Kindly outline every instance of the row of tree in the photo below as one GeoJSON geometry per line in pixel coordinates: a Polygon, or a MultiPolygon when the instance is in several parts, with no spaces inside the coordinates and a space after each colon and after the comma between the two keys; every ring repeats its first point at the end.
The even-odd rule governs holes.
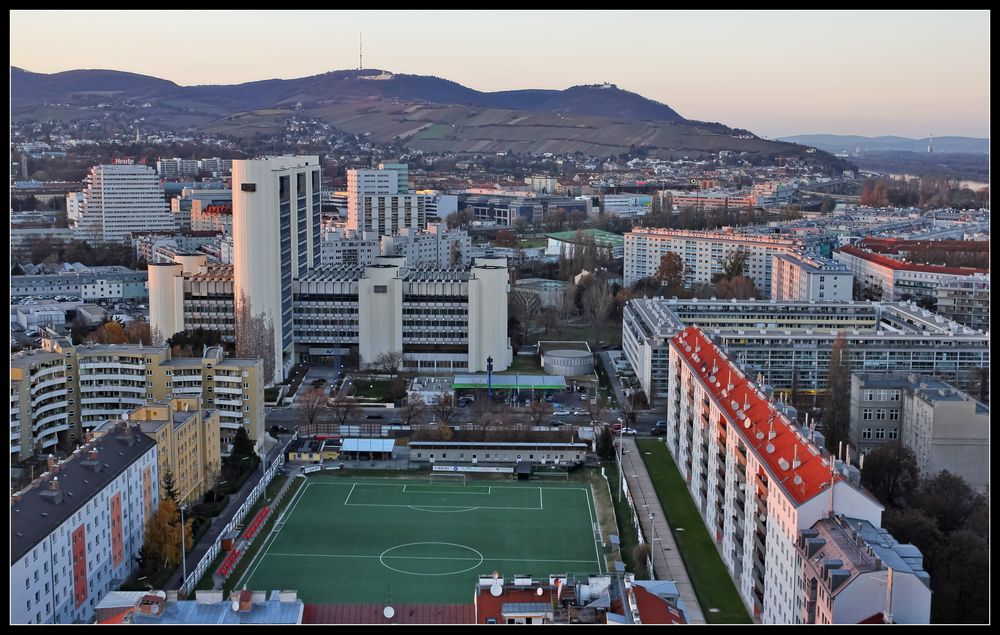
{"type": "Polygon", "coordinates": [[[928,176],[920,178],[907,178],[890,179],[886,178],[866,179],[862,184],[860,202],[861,206],[882,207],[919,207],[925,209],[930,209],[946,207],[958,209],[980,209],[989,207],[989,188],[983,188],[977,191],[962,186],[959,180],[940,177],[928,176]]]}

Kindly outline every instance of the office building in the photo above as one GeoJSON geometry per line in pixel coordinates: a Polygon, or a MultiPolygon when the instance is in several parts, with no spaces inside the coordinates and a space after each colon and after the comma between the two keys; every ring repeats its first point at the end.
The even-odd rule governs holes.
{"type": "Polygon", "coordinates": [[[834,259],[846,265],[860,283],[873,288],[881,288],[883,301],[898,301],[902,299],[914,299],[922,297],[936,298],[940,285],[951,284],[975,275],[988,275],[989,271],[967,267],[952,267],[918,264],[865,250],[852,245],[846,245],[834,251],[834,259]]]}
{"type": "Polygon", "coordinates": [[[235,314],[233,272],[233,265],[210,264],[206,255],[185,253],[176,255],[173,263],[152,263],[148,265],[149,279],[149,322],[154,341],[166,341],[178,332],[200,328],[218,332],[226,343],[235,342],[235,314]]]}
{"type": "Polygon", "coordinates": [[[688,325],[698,325],[751,373],[763,372],[769,385],[786,392],[791,388],[793,372],[797,377],[802,395],[815,395],[825,389],[830,351],[839,333],[844,335],[848,343],[852,368],[859,372],[932,374],[967,390],[979,380],[977,369],[989,369],[989,336],[907,303],[827,302],[796,302],[717,300],[635,299],[628,301],[623,314],[622,346],[648,397],[660,399],[667,393],[667,340],[688,325]]]}
{"type": "Polygon", "coordinates": [[[142,300],[147,297],[146,281],[147,277],[146,271],[138,271],[119,266],[106,266],[86,267],[82,265],[66,266],[70,269],[62,273],[11,276],[10,281],[11,285],[10,292],[12,298],[31,296],[50,296],[63,295],[76,297],[88,302],[97,302],[142,300]]]}
{"type": "Polygon", "coordinates": [[[378,169],[376,170],[348,170],[348,229],[366,232],[374,232],[381,236],[391,235],[403,229],[420,230],[425,229],[427,224],[426,204],[430,197],[410,192],[405,188],[406,173],[391,169],[378,169]]]}
{"type": "Polygon", "coordinates": [[[162,187],[156,173],[149,167],[142,165],[99,165],[91,168],[83,192],[83,200],[76,213],[79,220],[71,225],[75,238],[86,241],[105,242],[120,242],[132,232],[143,231],[173,231],[177,229],[173,216],[169,212],[162,187]]]}
{"type": "Polygon", "coordinates": [[[922,478],[928,478],[944,470],[962,477],[975,489],[987,493],[989,488],[989,408],[946,382],[932,377],[913,374],[895,375],[855,373],[852,377],[849,439],[862,455],[885,444],[898,442],[914,451],[922,478]]]}
{"type": "Polygon", "coordinates": [[[778,254],[773,256],[770,293],[771,298],[778,301],[849,301],[853,299],[853,274],[841,263],[819,256],[810,256],[790,254],[778,254]]]}
{"type": "Polygon", "coordinates": [[[200,170],[199,161],[195,159],[189,159],[174,158],[170,159],[161,159],[156,161],[156,171],[162,179],[178,179],[188,177],[194,177],[198,175],[200,170]]]}
{"type": "Polygon", "coordinates": [[[362,232],[346,229],[334,229],[323,234],[320,253],[320,266],[365,265],[369,264],[381,254],[381,242],[378,234],[370,231],[362,232]]]}
{"type": "MultiPolygon", "coordinates": [[[[797,549],[802,533],[832,515],[841,515],[880,527],[883,507],[859,485],[860,472],[829,455],[797,427],[773,402],[771,388],[754,384],[737,363],[697,327],[687,327],[668,340],[669,389],[666,442],[709,533],[715,541],[738,592],[753,616],[765,623],[802,623],[809,617],[808,595],[801,585],[808,570],[797,549]]],[[[834,555],[827,564],[841,577],[840,566],[834,555]]],[[[927,621],[926,613],[920,620],[920,607],[913,607],[914,621],[927,621]]],[[[893,615],[911,615],[899,605],[893,615]]]]}
{"type": "Polygon", "coordinates": [[[233,260],[234,290],[237,306],[247,301],[253,316],[261,315],[274,326],[274,377],[268,379],[280,382],[291,367],[293,343],[292,281],[320,263],[320,227],[321,221],[319,156],[274,156],[250,160],[233,161],[233,260]]]}
{"type": "Polygon", "coordinates": [[[173,475],[175,490],[181,504],[198,504],[201,498],[214,484],[218,478],[221,466],[220,441],[220,417],[218,411],[201,409],[200,396],[169,399],[161,402],[148,403],[130,412],[128,420],[156,442],[160,475],[169,471],[173,475]]]}
{"type": "Polygon", "coordinates": [[[179,230],[193,230],[193,219],[197,211],[199,218],[199,224],[203,225],[205,220],[203,217],[207,208],[223,207],[230,206],[229,223],[231,227],[231,215],[232,191],[225,189],[207,189],[183,188],[180,195],[170,199],[171,212],[179,230]]]}
{"type": "Polygon", "coordinates": [[[446,223],[428,223],[426,231],[418,231],[406,228],[391,236],[382,236],[381,241],[381,255],[402,257],[406,258],[406,265],[411,268],[423,267],[438,268],[446,268],[467,267],[471,263],[472,239],[464,229],[448,229],[446,223]]]}
{"type": "Polygon", "coordinates": [[[768,294],[771,289],[772,257],[781,254],[793,254],[801,250],[801,241],[790,238],[740,234],[731,229],[724,231],[704,231],[640,228],[636,228],[625,234],[624,255],[624,281],[626,286],[630,286],[640,279],[655,275],[663,255],[670,251],[676,254],[683,260],[686,286],[690,287],[696,284],[712,284],[714,276],[723,273],[722,262],[730,252],[740,251],[747,255],[747,259],[743,275],[753,280],[756,287],[762,294],[768,294]]]}
{"type": "Polygon", "coordinates": [[[126,581],[136,567],[136,558],[144,541],[145,524],[159,505],[159,474],[156,443],[134,426],[119,423],[107,425],[61,463],[50,455],[46,471],[26,488],[11,495],[11,542],[10,621],[17,624],[64,624],[93,622],[97,601],[126,581]]]}

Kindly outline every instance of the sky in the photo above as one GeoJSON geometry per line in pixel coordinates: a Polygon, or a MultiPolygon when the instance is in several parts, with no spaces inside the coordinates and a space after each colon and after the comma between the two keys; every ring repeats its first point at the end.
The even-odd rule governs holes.
{"type": "Polygon", "coordinates": [[[533,88],[562,89],[574,85],[607,82],[669,105],[684,117],[745,128],[768,138],[809,133],[909,136],[989,136],[989,12],[921,12],[573,12],[238,11],[10,11],[11,64],[30,71],[49,73],[82,68],[103,68],[151,75],[184,85],[227,84],[274,78],[293,78],[358,67],[359,35],[363,33],[365,68],[442,77],[481,91],[533,88]]]}

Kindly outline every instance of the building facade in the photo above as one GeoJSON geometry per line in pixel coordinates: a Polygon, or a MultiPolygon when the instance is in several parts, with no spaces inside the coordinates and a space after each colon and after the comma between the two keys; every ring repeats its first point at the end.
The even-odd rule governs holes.
{"type": "Polygon", "coordinates": [[[428,223],[426,231],[416,231],[404,228],[394,235],[381,237],[381,255],[405,257],[407,267],[431,267],[442,268],[467,267],[471,264],[472,239],[464,229],[448,229],[446,223],[428,223]]]}
{"type": "Polygon", "coordinates": [[[348,170],[348,229],[365,232],[370,231],[382,236],[392,235],[402,229],[421,230],[426,228],[427,220],[426,205],[429,197],[413,193],[408,190],[406,170],[397,169],[397,164],[383,164],[378,170],[348,170]]]}
{"type": "Polygon", "coordinates": [[[318,156],[277,156],[250,160],[233,161],[233,260],[234,290],[237,307],[246,301],[253,316],[263,315],[265,320],[274,325],[275,382],[281,381],[291,366],[293,341],[292,280],[320,263],[320,235],[321,215],[320,192],[320,169],[318,156]]]}
{"type": "Polygon", "coordinates": [[[146,283],[147,275],[145,271],[136,271],[120,266],[86,267],[80,265],[78,269],[56,274],[10,276],[10,293],[13,298],[44,295],[49,296],[62,295],[73,296],[88,302],[98,302],[132,300],[141,300],[147,297],[146,283]]]}
{"type": "Polygon", "coordinates": [[[375,232],[361,232],[345,229],[335,229],[324,233],[321,243],[320,266],[340,266],[347,265],[362,266],[370,263],[381,254],[381,245],[380,238],[375,232]]]}
{"type": "Polygon", "coordinates": [[[801,393],[812,396],[825,389],[830,352],[839,333],[847,339],[852,369],[857,372],[930,374],[951,382],[962,390],[972,390],[981,379],[980,370],[989,368],[989,336],[907,303],[827,302],[795,302],[718,300],[630,299],[623,312],[622,346],[646,393],[652,400],[664,397],[667,389],[667,340],[688,325],[698,325],[721,344],[749,373],[764,373],[768,384],[787,392],[791,389],[793,373],[797,377],[801,393]]]}
{"type": "Polygon", "coordinates": [[[853,275],[843,264],[818,256],[808,256],[785,254],[773,255],[770,295],[772,299],[779,301],[849,301],[853,299],[853,275]]]}
{"type": "Polygon", "coordinates": [[[748,256],[743,275],[753,280],[758,290],[767,295],[771,289],[773,255],[794,254],[800,250],[801,242],[795,239],[744,234],[738,234],[731,230],[719,232],[640,228],[636,228],[625,234],[624,255],[624,284],[630,286],[640,279],[655,275],[662,256],[669,252],[677,254],[684,263],[686,286],[690,287],[696,284],[711,284],[714,276],[723,273],[722,264],[724,258],[732,252],[740,251],[748,256]]]}
{"type": "Polygon", "coordinates": [[[79,220],[71,225],[75,238],[86,241],[107,242],[120,242],[136,231],[173,231],[177,229],[173,216],[169,213],[162,186],[155,172],[149,167],[142,165],[99,165],[91,168],[83,192],[83,201],[75,212],[79,220]]]}
{"type": "Polygon", "coordinates": [[[975,275],[988,275],[988,271],[971,268],[918,264],[865,250],[852,245],[846,245],[834,251],[834,259],[844,264],[852,271],[859,282],[870,287],[881,288],[883,300],[888,301],[923,297],[936,298],[941,285],[954,283],[975,275]]]}
{"type": "Polygon", "coordinates": [[[136,558],[144,540],[145,524],[159,505],[159,476],[157,445],[134,426],[120,424],[107,426],[62,463],[50,456],[47,471],[26,488],[11,497],[11,535],[10,620],[17,624],[64,624],[93,622],[97,601],[125,581],[136,567],[136,558]]]}
{"type": "Polygon", "coordinates": [[[200,328],[219,332],[225,342],[235,342],[235,316],[233,270],[233,265],[208,264],[207,255],[193,254],[177,254],[173,263],[152,263],[148,265],[150,325],[154,337],[166,340],[178,332],[200,328]]]}
{"type": "Polygon", "coordinates": [[[936,312],[949,319],[974,329],[982,330],[988,333],[990,322],[990,284],[988,275],[974,275],[958,279],[954,279],[941,283],[937,288],[937,303],[936,312]]]}
{"type": "Polygon", "coordinates": [[[698,327],[688,327],[669,340],[669,393],[666,443],[710,534],[717,543],[724,563],[748,609],[764,623],[803,623],[808,612],[803,561],[796,548],[801,532],[834,513],[880,526],[883,507],[859,486],[860,472],[836,460],[813,442],[772,401],[769,387],[760,388],[698,327]]]}

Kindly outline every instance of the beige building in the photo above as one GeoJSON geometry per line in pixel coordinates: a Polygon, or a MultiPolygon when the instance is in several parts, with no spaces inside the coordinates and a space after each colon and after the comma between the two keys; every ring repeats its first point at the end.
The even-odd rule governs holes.
{"type": "Polygon", "coordinates": [[[164,341],[178,332],[200,328],[220,332],[224,342],[235,342],[235,321],[233,265],[209,264],[205,255],[195,254],[177,254],[174,263],[152,263],[148,265],[148,276],[150,323],[155,343],[157,337],[164,341]]]}
{"type": "Polygon", "coordinates": [[[202,410],[200,397],[182,397],[145,405],[133,410],[129,415],[130,422],[138,424],[143,432],[156,440],[158,456],[159,471],[162,485],[162,476],[168,468],[173,475],[180,502],[196,502],[214,483],[220,472],[221,460],[219,436],[220,428],[220,418],[218,410],[202,410]]]}
{"type": "Polygon", "coordinates": [[[221,348],[208,348],[201,358],[172,358],[168,346],[72,344],[67,338],[43,339],[43,351],[19,354],[11,358],[10,425],[12,463],[27,459],[36,451],[57,446],[64,450],[73,450],[83,441],[84,432],[151,402],[178,397],[200,397],[206,408],[219,411],[221,452],[227,453],[236,430],[243,425],[252,439],[259,444],[264,436],[263,362],[259,359],[226,358],[221,348]]]}
{"type": "Polygon", "coordinates": [[[783,301],[849,301],[853,299],[853,274],[842,264],[824,257],[793,254],[773,254],[770,296],[772,300],[783,301]]]}

